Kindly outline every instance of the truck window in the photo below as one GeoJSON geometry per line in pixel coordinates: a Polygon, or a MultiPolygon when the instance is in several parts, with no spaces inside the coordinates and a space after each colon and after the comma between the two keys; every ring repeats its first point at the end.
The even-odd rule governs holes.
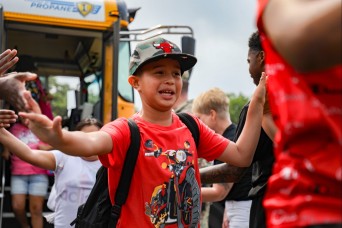
{"type": "Polygon", "coordinates": [[[129,70],[130,47],[130,43],[126,41],[122,41],[120,42],[119,51],[119,64],[118,83],[118,87],[119,93],[124,100],[129,102],[133,102],[133,90],[131,86],[128,82],[129,70]]]}

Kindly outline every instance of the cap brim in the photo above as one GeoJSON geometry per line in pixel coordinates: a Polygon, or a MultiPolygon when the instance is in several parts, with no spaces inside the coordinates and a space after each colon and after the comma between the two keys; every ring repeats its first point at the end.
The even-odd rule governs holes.
{"type": "Polygon", "coordinates": [[[176,60],[180,63],[182,73],[188,70],[189,70],[194,67],[194,66],[197,62],[197,58],[191,55],[183,53],[182,54],[178,54],[174,53],[175,54],[168,54],[165,56],[164,54],[164,57],[167,57],[172,58],[176,60]]]}
{"type": "Polygon", "coordinates": [[[176,60],[179,62],[181,70],[182,73],[194,67],[194,66],[197,62],[197,58],[192,55],[184,53],[165,53],[163,54],[157,55],[150,58],[146,60],[141,64],[138,66],[134,73],[143,66],[148,63],[152,61],[153,61],[165,58],[171,58],[176,60]]]}

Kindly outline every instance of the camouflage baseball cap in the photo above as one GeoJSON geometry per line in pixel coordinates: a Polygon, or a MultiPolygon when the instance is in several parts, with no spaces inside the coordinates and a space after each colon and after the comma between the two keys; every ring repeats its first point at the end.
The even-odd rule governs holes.
{"type": "Polygon", "coordinates": [[[154,61],[163,58],[171,58],[176,60],[179,62],[182,74],[186,71],[192,68],[196,64],[197,60],[193,55],[183,53],[177,45],[165,39],[160,37],[155,37],[157,38],[152,38],[145,41],[140,42],[136,47],[130,59],[129,73],[131,75],[135,74],[138,69],[143,65],[151,61],[154,61]]]}

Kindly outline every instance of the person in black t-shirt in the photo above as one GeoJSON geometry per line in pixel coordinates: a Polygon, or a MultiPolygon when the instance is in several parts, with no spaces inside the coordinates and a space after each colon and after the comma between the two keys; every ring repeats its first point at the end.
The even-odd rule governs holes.
{"type": "MultiPolygon", "coordinates": [[[[262,228],[266,227],[265,212],[262,203],[266,189],[268,179],[271,175],[274,161],[273,146],[273,139],[277,129],[274,124],[268,104],[268,101],[266,97],[263,121],[261,132],[258,145],[253,159],[252,168],[252,187],[249,193],[249,196],[252,201],[250,216],[250,228],[262,228]]],[[[261,46],[260,37],[258,32],[254,32],[249,39],[249,48],[248,55],[249,71],[253,80],[255,85],[258,85],[262,73],[265,69],[265,54],[261,46]]],[[[243,108],[241,115],[243,115],[244,123],[247,114],[248,106],[243,108]]]]}
{"type": "MultiPolygon", "coordinates": [[[[266,98],[262,127],[258,144],[253,160],[252,167],[252,187],[249,192],[249,197],[252,201],[249,226],[251,228],[262,228],[266,227],[265,213],[262,204],[267,185],[268,180],[271,175],[274,161],[273,146],[272,140],[277,130],[273,123],[272,117],[269,108],[268,103],[266,98]]],[[[240,180],[242,175],[246,172],[246,168],[239,168],[226,164],[208,167],[200,170],[202,183],[236,182],[240,180]]],[[[249,46],[248,57],[249,71],[253,80],[254,84],[258,85],[262,72],[264,72],[265,58],[265,54],[261,46],[259,34],[258,32],[254,32],[249,39],[249,46]]],[[[239,122],[236,135],[239,135],[244,127],[249,104],[247,103],[242,110],[240,114],[239,122]]]]}

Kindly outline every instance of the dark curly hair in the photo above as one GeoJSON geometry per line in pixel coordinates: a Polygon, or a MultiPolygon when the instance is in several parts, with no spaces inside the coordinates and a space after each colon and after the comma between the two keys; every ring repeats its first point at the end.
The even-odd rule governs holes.
{"type": "Polygon", "coordinates": [[[253,33],[252,34],[249,39],[248,45],[251,50],[258,51],[263,51],[263,50],[260,40],[259,32],[257,31],[253,33]]]}
{"type": "Polygon", "coordinates": [[[86,119],[82,119],[76,126],[75,129],[76,131],[80,131],[83,127],[88,126],[96,126],[100,129],[101,129],[103,125],[102,122],[94,118],[84,118],[86,119]]]}

